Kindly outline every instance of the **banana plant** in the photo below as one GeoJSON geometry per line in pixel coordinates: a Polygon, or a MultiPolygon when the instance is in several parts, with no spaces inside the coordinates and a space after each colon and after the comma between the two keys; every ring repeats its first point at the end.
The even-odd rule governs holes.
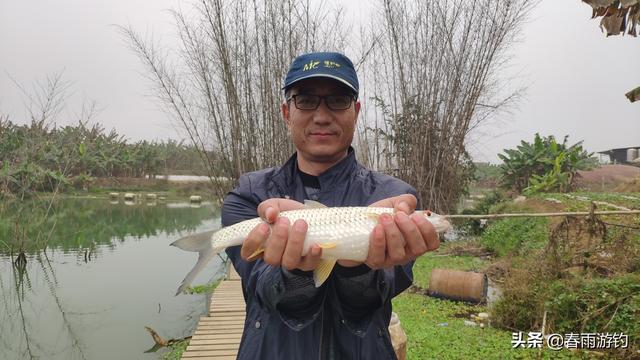
{"type": "Polygon", "coordinates": [[[542,137],[536,133],[533,142],[529,143],[523,140],[515,149],[505,149],[503,154],[498,155],[504,163],[500,166],[501,174],[501,182],[504,187],[513,189],[519,192],[524,192],[529,194],[542,191],[568,191],[572,188],[574,177],[578,170],[583,170],[591,168],[597,164],[597,160],[588,152],[583,149],[581,142],[568,146],[568,136],[565,136],[562,143],[558,143],[554,136],[542,137]]]}

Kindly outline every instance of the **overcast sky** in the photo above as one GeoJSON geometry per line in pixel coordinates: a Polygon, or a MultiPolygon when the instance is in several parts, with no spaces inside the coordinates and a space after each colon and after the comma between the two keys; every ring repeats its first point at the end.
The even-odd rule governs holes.
{"type": "MultiPolygon", "coordinates": [[[[102,110],[96,120],[109,129],[114,128],[131,140],[176,138],[176,131],[149,94],[149,83],[141,76],[142,65],[126,46],[112,24],[131,25],[142,33],[152,33],[166,44],[173,43],[171,18],[165,10],[186,2],[173,0],[67,0],[54,2],[41,0],[11,1],[5,0],[0,3],[0,113],[8,114],[13,122],[24,123],[27,117],[24,108],[24,100],[11,78],[30,89],[35,81],[62,70],[72,92],[66,110],[58,120],[59,124],[72,123],[84,99],[95,100],[102,110]]],[[[571,144],[582,139],[589,152],[617,147],[640,146],[640,103],[630,103],[623,94],[640,84],[640,39],[627,36],[605,38],[598,25],[599,20],[590,20],[591,8],[579,0],[543,0],[533,13],[523,30],[522,41],[514,48],[512,65],[507,71],[518,76],[517,83],[527,84],[527,91],[517,109],[475,132],[469,144],[475,160],[497,162],[496,154],[506,147],[513,147],[522,139],[531,140],[536,132],[561,138],[568,133],[571,144]]],[[[362,13],[351,1],[346,9],[354,16],[362,13]]]]}

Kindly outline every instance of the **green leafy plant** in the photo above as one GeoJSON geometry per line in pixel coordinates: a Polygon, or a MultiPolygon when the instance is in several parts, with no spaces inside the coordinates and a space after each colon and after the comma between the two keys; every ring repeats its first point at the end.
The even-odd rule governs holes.
{"type": "Polygon", "coordinates": [[[597,164],[597,159],[592,157],[593,153],[590,153],[583,149],[581,141],[572,145],[568,145],[568,134],[564,139],[562,143],[558,143],[554,136],[542,137],[537,132],[532,143],[524,141],[514,149],[505,149],[503,154],[497,154],[504,163],[500,166],[502,186],[530,195],[534,193],[554,191],[563,192],[571,190],[574,177],[578,170],[590,169],[597,164]]]}

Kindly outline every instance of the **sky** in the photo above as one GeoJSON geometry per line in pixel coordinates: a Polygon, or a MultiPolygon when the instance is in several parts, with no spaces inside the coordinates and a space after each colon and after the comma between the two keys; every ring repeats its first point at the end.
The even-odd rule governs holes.
{"type": "MultiPolygon", "coordinates": [[[[0,1],[0,114],[8,115],[14,123],[26,123],[25,99],[15,82],[29,90],[37,82],[62,71],[63,80],[69,83],[67,106],[56,121],[62,125],[75,123],[83,102],[87,100],[95,101],[100,111],[94,119],[108,129],[113,128],[131,140],[178,138],[178,132],[151,95],[150,84],[144,77],[142,64],[127,46],[113,25],[132,25],[136,30],[170,46],[176,43],[169,9],[188,6],[189,2],[174,0],[68,0],[54,2],[41,0],[21,1],[0,1]]],[[[582,140],[587,150],[598,151],[619,147],[640,146],[640,103],[630,103],[623,94],[640,85],[640,38],[618,36],[606,38],[599,28],[599,20],[590,19],[592,8],[578,0],[542,0],[532,13],[523,28],[520,40],[512,49],[510,66],[503,70],[515,86],[526,85],[526,92],[515,108],[470,133],[468,148],[476,161],[498,162],[497,154],[504,149],[516,146],[522,139],[532,141],[534,134],[553,135],[560,139],[569,134],[570,144],[582,140]]],[[[348,14],[345,18],[363,18],[368,13],[361,10],[367,1],[343,1],[348,14]]]]}

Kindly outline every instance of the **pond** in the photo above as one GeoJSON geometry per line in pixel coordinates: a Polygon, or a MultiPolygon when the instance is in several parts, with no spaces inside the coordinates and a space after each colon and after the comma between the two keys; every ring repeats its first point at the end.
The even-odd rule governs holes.
{"type": "MultiPolygon", "coordinates": [[[[155,344],[144,326],[149,326],[165,339],[189,336],[200,316],[206,313],[206,295],[174,295],[176,288],[197,259],[197,254],[182,251],[168,244],[188,234],[219,227],[219,211],[210,204],[194,207],[186,203],[137,203],[126,205],[120,200],[65,198],[54,201],[47,199],[18,203],[0,203],[0,359],[159,359],[160,353],[144,353],[155,344]],[[13,265],[21,248],[26,256],[26,265],[22,268],[13,265]]],[[[202,285],[222,275],[222,260],[216,257],[193,283],[202,285]]]]}

